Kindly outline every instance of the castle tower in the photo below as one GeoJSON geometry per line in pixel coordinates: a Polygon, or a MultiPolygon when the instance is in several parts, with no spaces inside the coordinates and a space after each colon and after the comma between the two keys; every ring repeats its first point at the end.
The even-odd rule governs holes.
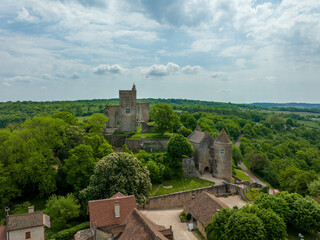
{"type": "Polygon", "coordinates": [[[227,180],[231,180],[232,176],[232,143],[229,139],[224,129],[223,128],[220,134],[214,141],[213,147],[214,149],[213,173],[213,176],[217,178],[221,178],[227,180]]]}
{"type": "Polygon", "coordinates": [[[122,132],[136,131],[136,88],[134,83],[132,89],[133,90],[119,90],[119,105],[120,103],[119,109],[120,129],[121,133],[122,132]]]}

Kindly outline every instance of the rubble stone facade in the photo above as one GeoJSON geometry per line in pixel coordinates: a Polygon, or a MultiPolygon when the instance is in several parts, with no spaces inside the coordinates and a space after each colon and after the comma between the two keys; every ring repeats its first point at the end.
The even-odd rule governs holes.
{"type": "Polygon", "coordinates": [[[137,103],[136,100],[137,90],[134,84],[131,90],[119,90],[119,105],[111,105],[107,106],[104,110],[104,114],[108,116],[109,120],[107,124],[107,128],[119,128],[120,132],[127,132],[136,131],[136,127],[142,122],[149,122],[149,103],[137,103]]]}

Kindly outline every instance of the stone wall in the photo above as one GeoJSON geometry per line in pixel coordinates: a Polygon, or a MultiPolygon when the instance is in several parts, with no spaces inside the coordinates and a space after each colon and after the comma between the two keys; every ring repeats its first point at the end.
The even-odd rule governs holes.
{"type": "Polygon", "coordinates": [[[172,208],[183,207],[183,206],[187,200],[192,199],[192,196],[195,195],[199,194],[204,191],[215,195],[222,195],[239,194],[241,187],[238,186],[233,184],[232,184],[227,183],[223,185],[213,186],[186,191],[154,197],[151,197],[148,202],[144,207],[146,209],[161,209],[172,208]]]}
{"type": "Polygon", "coordinates": [[[149,133],[153,131],[154,127],[153,125],[149,125],[145,122],[140,122],[141,126],[142,126],[141,131],[143,133],[149,133]]]}
{"type": "Polygon", "coordinates": [[[126,137],[119,135],[104,135],[105,138],[112,146],[117,147],[121,147],[124,143],[125,145],[126,137]]]}
{"type": "Polygon", "coordinates": [[[165,151],[166,149],[167,144],[169,140],[170,139],[127,139],[126,138],[125,143],[128,147],[128,148],[134,152],[139,152],[139,150],[144,150],[148,152],[154,152],[165,151]]]}
{"type": "Polygon", "coordinates": [[[184,177],[199,177],[200,175],[199,171],[196,169],[194,159],[192,158],[183,158],[182,161],[182,165],[184,177]]]}

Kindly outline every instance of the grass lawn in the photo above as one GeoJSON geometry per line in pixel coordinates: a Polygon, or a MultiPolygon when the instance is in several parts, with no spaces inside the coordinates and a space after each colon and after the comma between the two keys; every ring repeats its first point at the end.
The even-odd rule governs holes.
{"type": "Polygon", "coordinates": [[[249,176],[245,174],[243,170],[238,169],[234,169],[234,170],[236,174],[234,175],[244,181],[250,181],[251,183],[251,180],[249,176]]]}
{"type": "Polygon", "coordinates": [[[320,128],[320,127],[319,123],[313,121],[309,121],[299,120],[297,122],[307,127],[314,128],[320,128]]]}
{"type": "Polygon", "coordinates": [[[316,234],[312,233],[304,233],[295,229],[296,228],[290,227],[287,230],[288,236],[288,240],[297,240],[299,239],[298,234],[299,233],[300,233],[304,236],[304,240],[313,240],[320,239],[320,233],[316,234]]]}
{"type": "Polygon", "coordinates": [[[154,139],[169,138],[174,134],[172,133],[166,133],[162,135],[163,134],[157,133],[137,133],[133,135],[129,138],[132,139],[142,139],[140,138],[154,139]]]}
{"type": "Polygon", "coordinates": [[[155,183],[152,187],[151,193],[151,196],[156,196],[168,194],[183,191],[199,188],[211,186],[214,182],[209,181],[194,177],[192,178],[186,178],[179,180],[172,180],[163,182],[160,186],[156,184],[155,183]],[[166,186],[171,186],[174,188],[167,189],[163,187],[166,186]]]}

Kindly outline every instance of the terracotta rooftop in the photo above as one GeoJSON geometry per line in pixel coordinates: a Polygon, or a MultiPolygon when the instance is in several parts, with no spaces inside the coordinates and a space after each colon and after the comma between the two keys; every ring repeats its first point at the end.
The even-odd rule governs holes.
{"type": "Polygon", "coordinates": [[[50,217],[42,212],[33,212],[35,213],[30,213],[15,215],[11,215],[7,216],[7,231],[12,231],[22,229],[35,227],[40,226],[45,226],[50,228],[50,217]]]}
{"type": "Polygon", "coordinates": [[[0,225],[0,240],[6,240],[6,226],[2,225],[0,225]]]}
{"type": "Polygon", "coordinates": [[[88,202],[88,211],[90,214],[90,225],[92,228],[95,222],[96,227],[103,227],[116,224],[119,224],[126,219],[126,218],[132,211],[136,206],[136,200],[134,195],[126,196],[119,192],[108,199],[93,200],[88,202]],[[118,217],[115,216],[115,205],[118,204],[120,209],[120,216],[118,217]]]}
{"type": "Polygon", "coordinates": [[[194,197],[193,199],[188,200],[185,204],[187,211],[191,213],[203,226],[206,226],[211,220],[213,215],[219,210],[223,208],[230,208],[213,195],[206,192],[202,192],[194,197]]]}
{"type": "Polygon", "coordinates": [[[223,129],[222,129],[219,136],[217,136],[219,137],[215,139],[215,142],[222,143],[232,143],[228,137],[228,136],[225,130],[223,129]]]}
{"type": "Polygon", "coordinates": [[[119,238],[119,240],[142,240],[151,239],[164,240],[173,239],[173,235],[171,229],[167,229],[163,226],[159,225],[156,224],[141,213],[135,208],[132,212],[121,225],[125,225],[125,227],[122,233],[119,238]]]}

